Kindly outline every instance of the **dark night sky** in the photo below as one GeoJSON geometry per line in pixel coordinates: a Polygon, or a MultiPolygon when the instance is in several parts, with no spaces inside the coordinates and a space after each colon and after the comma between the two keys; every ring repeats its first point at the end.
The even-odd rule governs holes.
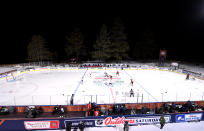
{"type": "Polygon", "coordinates": [[[92,44],[102,24],[104,23],[111,27],[113,21],[116,16],[120,16],[123,20],[125,25],[129,43],[133,44],[139,40],[143,31],[148,28],[152,31],[155,37],[155,41],[159,46],[159,48],[164,48],[168,50],[168,58],[172,60],[203,60],[203,47],[200,45],[204,45],[204,3],[200,1],[191,0],[193,1],[178,0],[172,1],[153,0],[155,1],[131,2],[132,3],[124,2],[108,2],[103,1],[96,3],[91,2],[87,3],[82,2],[74,3],[58,3],[54,2],[52,3],[33,2],[27,3],[8,3],[1,6],[5,7],[1,11],[1,44],[1,50],[0,63],[17,63],[24,62],[27,54],[26,50],[27,46],[31,39],[32,35],[39,34],[43,36],[46,40],[50,49],[62,52],[65,41],[65,37],[73,28],[78,27],[80,28],[85,36],[85,44],[91,43],[92,44]]]}

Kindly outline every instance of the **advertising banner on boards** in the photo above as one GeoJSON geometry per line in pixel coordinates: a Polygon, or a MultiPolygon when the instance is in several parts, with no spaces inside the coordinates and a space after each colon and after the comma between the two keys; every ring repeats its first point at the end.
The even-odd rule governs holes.
{"type": "MultiPolygon", "coordinates": [[[[126,120],[127,122],[128,120],[128,124],[131,125],[139,125],[152,124],[156,124],[160,123],[160,116],[151,116],[147,117],[126,117],[128,118],[123,117],[111,118],[113,117],[108,117],[104,119],[99,119],[95,121],[95,125],[96,127],[99,126],[114,126],[120,124],[124,124],[126,120]]],[[[171,116],[169,115],[168,115],[164,116],[164,117],[166,121],[166,123],[172,122],[171,121],[171,116]]]]}
{"type": "Polygon", "coordinates": [[[202,113],[191,113],[189,114],[180,114],[176,115],[176,122],[185,122],[196,121],[200,121],[202,118],[202,113]]]}
{"type": "Polygon", "coordinates": [[[49,121],[24,121],[24,123],[25,129],[29,130],[42,129],[58,129],[59,127],[59,121],[57,120],[53,120],[49,121]]]}

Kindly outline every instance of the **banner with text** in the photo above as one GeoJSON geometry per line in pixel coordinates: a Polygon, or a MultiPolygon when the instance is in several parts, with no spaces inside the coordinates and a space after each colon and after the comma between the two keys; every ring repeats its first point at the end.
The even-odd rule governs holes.
{"type": "MultiPolygon", "coordinates": [[[[152,124],[156,124],[160,123],[160,116],[150,116],[148,117],[126,117],[128,118],[122,117],[118,117],[113,119],[112,117],[108,117],[104,119],[101,119],[95,120],[95,126],[114,126],[120,124],[124,124],[126,120],[127,122],[128,120],[128,124],[131,125],[139,125],[152,124]]],[[[169,115],[168,115],[164,116],[164,117],[166,121],[166,123],[172,122],[171,121],[171,116],[169,115]]]]}
{"type": "Polygon", "coordinates": [[[55,120],[51,121],[25,121],[24,123],[25,129],[29,130],[40,129],[58,129],[59,127],[59,121],[58,120],[55,120]]]}
{"type": "Polygon", "coordinates": [[[200,121],[202,118],[202,113],[191,113],[189,114],[182,114],[176,115],[176,122],[185,122],[196,121],[200,121]]]}

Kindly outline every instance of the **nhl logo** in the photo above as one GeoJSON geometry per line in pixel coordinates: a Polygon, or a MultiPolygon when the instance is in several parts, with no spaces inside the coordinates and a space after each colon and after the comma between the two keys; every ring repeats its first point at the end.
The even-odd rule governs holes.
{"type": "Polygon", "coordinates": [[[96,121],[97,125],[102,125],[103,124],[103,120],[98,120],[96,121]]]}

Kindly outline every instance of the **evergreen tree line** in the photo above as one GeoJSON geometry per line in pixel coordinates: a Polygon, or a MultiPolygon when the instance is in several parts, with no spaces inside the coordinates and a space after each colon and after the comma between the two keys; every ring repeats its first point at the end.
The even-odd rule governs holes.
{"type": "MultiPolygon", "coordinates": [[[[127,33],[125,31],[125,27],[122,20],[118,17],[114,22],[113,26],[109,29],[105,24],[103,24],[99,32],[96,36],[96,39],[93,44],[91,51],[85,46],[84,41],[84,36],[80,29],[78,28],[74,29],[66,38],[67,43],[64,47],[64,50],[66,54],[68,59],[74,58],[77,60],[83,60],[87,59],[103,61],[112,60],[120,61],[121,60],[127,60],[133,58],[140,58],[144,59],[152,56],[152,52],[153,54],[157,49],[153,36],[151,32],[145,32],[142,40],[134,44],[129,44],[128,39],[127,33]]],[[[46,40],[40,35],[33,35],[30,43],[28,44],[27,49],[28,56],[27,59],[30,62],[51,61],[57,59],[56,53],[57,52],[53,53],[48,49],[46,40]]]]}

